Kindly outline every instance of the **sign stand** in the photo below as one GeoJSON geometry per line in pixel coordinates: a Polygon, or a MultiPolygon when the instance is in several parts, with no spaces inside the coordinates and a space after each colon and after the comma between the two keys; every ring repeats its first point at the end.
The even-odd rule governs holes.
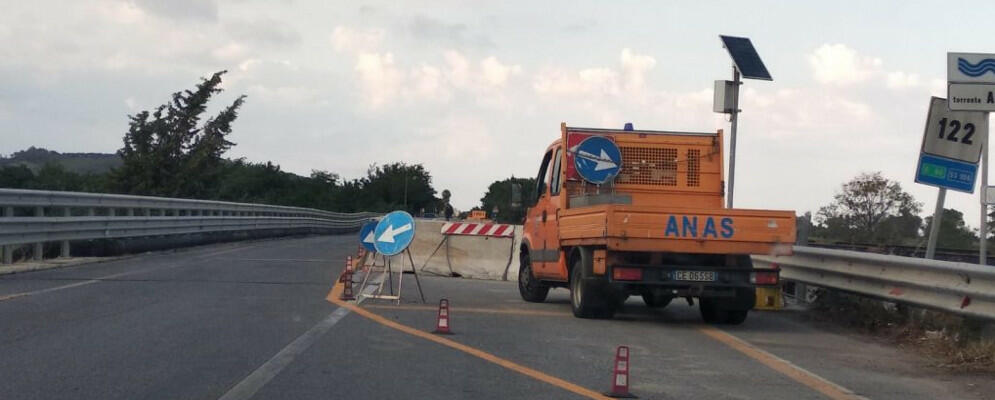
{"type": "MultiPolygon", "coordinates": [[[[364,297],[374,299],[395,300],[398,305],[400,304],[402,289],[403,276],[405,273],[404,269],[403,258],[398,272],[399,276],[398,281],[397,294],[394,296],[393,283],[393,273],[391,260],[388,256],[384,255],[384,278],[379,284],[378,288],[374,294],[369,294],[361,293],[360,295],[364,297]],[[388,285],[389,294],[383,294],[385,280],[388,285]]],[[[404,250],[411,265],[411,271],[414,276],[422,302],[425,303],[424,295],[420,283],[417,272],[410,250],[406,249],[404,250]]],[[[364,278],[363,286],[365,289],[369,274],[364,278]]]]}

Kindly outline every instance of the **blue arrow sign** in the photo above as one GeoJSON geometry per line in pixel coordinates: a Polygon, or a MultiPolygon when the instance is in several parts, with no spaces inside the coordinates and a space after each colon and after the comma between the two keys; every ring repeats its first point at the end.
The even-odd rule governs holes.
{"type": "Polygon", "coordinates": [[[374,232],[378,224],[377,220],[371,220],[362,226],[359,232],[359,236],[361,245],[368,251],[373,252],[377,252],[374,244],[375,240],[375,236],[374,232]]]}
{"type": "Polygon", "coordinates": [[[414,238],[414,232],[415,224],[412,216],[404,211],[394,211],[383,217],[374,230],[374,244],[376,251],[383,255],[392,256],[400,253],[408,247],[414,238]]]}
{"type": "Polygon", "coordinates": [[[580,176],[587,181],[594,184],[603,184],[614,179],[620,171],[622,164],[620,150],[614,142],[602,136],[591,136],[581,142],[577,147],[574,157],[575,168],[580,176]]]}

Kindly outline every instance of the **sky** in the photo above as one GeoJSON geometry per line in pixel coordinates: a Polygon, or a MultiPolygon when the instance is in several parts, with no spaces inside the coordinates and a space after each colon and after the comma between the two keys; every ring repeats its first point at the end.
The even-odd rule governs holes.
{"type": "MultiPolygon", "coordinates": [[[[63,152],[112,152],[120,147],[129,115],[163,104],[174,91],[187,89],[217,70],[229,70],[214,109],[248,95],[230,139],[238,144],[227,155],[259,162],[271,161],[304,176],[314,169],[333,171],[348,179],[363,176],[369,165],[400,161],[425,164],[437,190],[450,189],[457,209],[476,206],[490,182],[511,176],[534,177],[543,151],[559,134],[560,121],[572,126],[618,128],[631,121],[637,129],[703,131],[729,128],[726,116],[712,112],[712,81],[731,78],[731,62],[717,35],[749,36],[775,80],[746,80],[741,94],[735,195],[736,207],[816,211],[831,201],[841,184],[860,173],[880,171],[924,203],[923,216],[931,214],[938,189],[913,182],[930,95],[945,97],[947,51],[995,52],[994,2],[819,2],[759,1],[742,2],[436,1],[324,1],[177,0],[3,1],[0,19],[0,155],[36,146],[63,152]]],[[[969,225],[979,226],[979,197],[950,191],[946,205],[964,212],[969,225]]]]}

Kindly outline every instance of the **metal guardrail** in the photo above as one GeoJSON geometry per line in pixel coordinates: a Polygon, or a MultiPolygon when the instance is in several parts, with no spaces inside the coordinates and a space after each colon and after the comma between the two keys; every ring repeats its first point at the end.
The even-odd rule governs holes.
{"type": "Polygon", "coordinates": [[[357,228],[376,213],[341,213],[305,208],[228,202],[126,195],[12,189],[0,189],[0,206],[3,212],[0,222],[0,244],[3,248],[3,263],[11,264],[14,250],[19,245],[34,244],[34,259],[41,259],[44,242],[61,242],[61,256],[69,257],[69,240],[79,240],[221,232],[308,228],[346,230],[357,228]]]}
{"type": "Polygon", "coordinates": [[[753,256],[755,266],[763,268],[780,267],[782,279],[864,295],[901,303],[942,310],[966,316],[989,319],[995,319],[995,267],[973,264],[916,258],[801,246],[794,246],[794,254],[790,256],[753,256]]]}

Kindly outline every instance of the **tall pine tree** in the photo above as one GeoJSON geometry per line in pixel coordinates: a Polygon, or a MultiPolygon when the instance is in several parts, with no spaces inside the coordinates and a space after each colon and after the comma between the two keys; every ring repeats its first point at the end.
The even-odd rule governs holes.
{"type": "Polygon", "coordinates": [[[118,192],[156,196],[201,198],[209,197],[221,171],[222,155],[235,144],[227,139],[238,111],[246,96],[240,96],[230,105],[201,124],[201,118],[211,97],[221,92],[221,76],[228,71],[219,71],[198,84],[195,89],[173,93],[171,102],[161,105],[151,112],[143,111],[130,116],[129,130],[124,137],[124,146],[117,152],[123,161],[123,165],[111,172],[111,183],[118,192]]]}

